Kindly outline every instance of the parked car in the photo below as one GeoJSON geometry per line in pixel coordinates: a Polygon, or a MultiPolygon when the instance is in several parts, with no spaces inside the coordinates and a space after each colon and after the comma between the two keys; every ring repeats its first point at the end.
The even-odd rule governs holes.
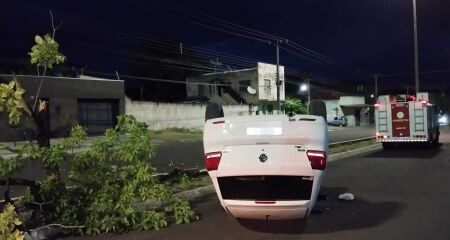
{"type": "Polygon", "coordinates": [[[439,125],[443,126],[447,126],[449,123],[449,121],[448,114],[439,114],[438,117],[438,121],[439,125]]]}
{"type": "Polygon", "coordinates": [[[326,122],[328,123],[328,124],[336,126],[347,126],[348,124],[347,119],[343,116],[339,117],[334,117],[326,122]]]}
{"type": "MultiPolygon", "coordinates": [[[[280,115],[254,115],[247,116],[221,117],[207,120],[204,127],[203,139],[206,169],[213,182],[219,201],[226,212],[237,218],[272,220],[293,219],[306,218],[314,208],[326,167],[328,148],[327,126],[323,117],[308,115],[296,115],[292,116],[280,115]]],[[[207,110],[206,116],[210,115],[207,110]]]]}

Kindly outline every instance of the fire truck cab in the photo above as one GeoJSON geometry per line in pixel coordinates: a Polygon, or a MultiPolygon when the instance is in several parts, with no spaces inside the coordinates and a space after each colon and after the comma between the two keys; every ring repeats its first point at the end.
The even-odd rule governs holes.
{"type": "Polygon", "coordinates": [[[434,104],[430,100],[429,94],[425,92],[418,92],[416,96],[404,95],[398,95],[394,96],[388,95],[383,95],[379,96],[375,105],[376,140],[383,144],[383,149],[389,149],[393,147],[397,144],[420,142],[428,143],[432,146],[438,146],[439,140],[439,133],[438,112],[434,104]]]}

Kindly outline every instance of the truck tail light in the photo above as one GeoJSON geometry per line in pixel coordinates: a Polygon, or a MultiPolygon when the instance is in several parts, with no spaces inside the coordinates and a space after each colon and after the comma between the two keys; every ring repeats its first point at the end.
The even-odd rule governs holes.
{"type": "Polygon", "coordinates": [[[380,106],[381,105],[377,103],[375,104],[374,105],[375,109],[378,110],[380,106]]]}
{"type": "Polygon", "coordinates": [[[423,100],[422,102],[422,106],[425,107],[427,107],[428,103],[427,101],[423,100]]]}
{"type": "Polygon", "coordinates": [[[322,151],[310,150],[309,149],[306,153],[311,165],[312,169],[319,170],[324,170],[326,166],[326,153],[322,151]]]}
{"type": "Polygon", "coordinates": [[[221,159],[222,153],[220,152],[210,152],[212,153],[207,153],[205,156],[205,162],[206,168],[208,171],[217,170],[221,159]]]}

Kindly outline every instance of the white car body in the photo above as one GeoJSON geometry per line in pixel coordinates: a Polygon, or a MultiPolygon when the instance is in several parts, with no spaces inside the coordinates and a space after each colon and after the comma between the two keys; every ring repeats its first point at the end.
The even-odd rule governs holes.
{"type": "Polygon", "coordinates": [[[222,207],[229,213],[236,218],[280,220],[285,219],[297,219],[307,217],[314,207],[325,171],[328,148],[327,125],[322,117],[307,115],[297,115],[290,117],[283,115],[258,115],[254,116],[241,116],[210,119],[205,123],[203,140],[206,165],[222,207]]]}

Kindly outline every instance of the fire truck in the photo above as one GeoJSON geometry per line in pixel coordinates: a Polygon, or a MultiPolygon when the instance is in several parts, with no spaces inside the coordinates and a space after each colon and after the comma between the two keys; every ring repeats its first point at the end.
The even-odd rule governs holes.
{"type": "Polygon", "coordinates": [[[435,105],[430,100],[429,92],[418,92],[415,96],[407,95],[382,95],[378,97],[375,107],[376,138],[377,142],[381,142],[385,150],[393,148],[395,145],[420,142],[427,143],[431,146],[438,146],[439,140],[439,133],[438,113],[435,105]]]}

